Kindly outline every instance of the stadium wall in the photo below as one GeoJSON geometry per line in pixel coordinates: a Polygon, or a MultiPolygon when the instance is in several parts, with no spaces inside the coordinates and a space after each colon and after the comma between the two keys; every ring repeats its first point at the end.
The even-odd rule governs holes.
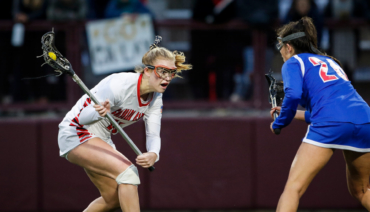
{"type": "MultiPolygon", "coordinates": [[[[140,203],[143,209],[230,209],[228,210],[263,208],[275,208],[280,195],[283,190],[291,163],[305,133],[307,128],[305,123],[295,121],[278,136],[273,135],[269,130],[270,118],[162,118],[162,147],[160,161],[155,165],[156,171],[151,173],[145,169],[139,169],[142,183],[139,187],[140,203]]],[[[99,196],[99,192],[90,181],[83,169],[70,163],[59,156],[57,139],[59,119],[29,120],[20,119],[18,120],[0,120],[0,131],[2,144],[0,166],[0,211],[81,211],[93,200],[99,196]]],[[[341,151],[337,150],[331,160],[313,181],[301,201],[300,209],[354,209],[361,208],[360,204],[349,195],[346,184],[345,163],[341,151]]],[[[145,151],[145,131],[143,121],[124,129],[141,150],[145,151]]],[[[133,162],[136,156],[119,134],[112,137],[118,149],[133,162]]]]}

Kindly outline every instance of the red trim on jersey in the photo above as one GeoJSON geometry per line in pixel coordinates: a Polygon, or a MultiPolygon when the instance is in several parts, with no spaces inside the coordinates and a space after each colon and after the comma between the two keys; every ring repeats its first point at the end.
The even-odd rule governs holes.
{"type": "Polygon", "coordinates": [[[140,87],[142,79],[143,74],[142,73],[139,77],[137,87],[137,95],[139,106],[140,107],[149,105],[153,98],[153,93],[151,99],[145,104],[144,105],[141,101],[140,94],[140,87]]]}

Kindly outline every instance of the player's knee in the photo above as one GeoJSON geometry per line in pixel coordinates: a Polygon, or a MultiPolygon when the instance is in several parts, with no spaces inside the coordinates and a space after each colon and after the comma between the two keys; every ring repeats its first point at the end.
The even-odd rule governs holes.
{"type": "Polygon", "coordinates": [[[305,187],[304,184],[296,182],[288,182],[287,185],[286,185],[284,190],[288,192],[291,192],[296,193],[300,196],[302,196],[305,191],[305,187]]]}
{"type": "Polygon", "coordinates": [[[137,185],[135,186],[140,185],[140,181],[138,171],[135,165],[132,164],[125,170],[117,176],[116,181],[119,184],[126,184],[137,185]]]}

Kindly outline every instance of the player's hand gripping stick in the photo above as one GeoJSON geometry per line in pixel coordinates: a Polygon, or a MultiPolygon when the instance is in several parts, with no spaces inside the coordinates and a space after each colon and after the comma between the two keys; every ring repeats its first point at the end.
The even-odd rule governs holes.
{"type": "MultiPolygon", "coordinates": [[[[276,102],[276,98],[272,98],[271,94],[270,93],[270,97],[272,100],[271,105],[272,103],[272,107],[276,107],[277,106],[276,102]]],[[[275,130],[274,128],[274,133],[277,135],[279,135],[281,131],[281,129],[277,128],[275,130]]],[[[278,114],[276,110],[275,110],[273,114],[274,118],[274,122],[278,116],[278,114]]]]}
{"type": "MultiPolygon", "coordinates": [[[[276,99],[278,91],[278,87],[276,84],[276,79],[271,75],[272,73],[271,69],[268,74],[265,74],[265,76],[268,82],[269,86],[269,103],[273,105],[272,106],[273,108],[277,106],[277,102],[276,99]]],[[[279,135],[281,131],[281,129],[277,128],[278,129],[274,129],[274,133],[277,135],[279,135]]],[[[275,110],[273,114],[274,120],[275,121],[278,116],[278,114],[276,110],[275,110]]]]}
{"type": "MultiPolygon", "coordinates": [[[[71,76],[72,78],[82,89],[92,100],[94,103],[101,106],[100,102],[96,98],[85,85],[79,77],[74,72],[71,65],[67,59],[57,50],[54,44],[55,38],[54,30],[43,35],[41,40],[43,52],[42,56],[46,62],[42,65],[47,64],[56,69],[55,71],[61,74],[65,73],[71,76]]],[[[142,152],[138,148],[128,136],[114,119],[110,113],[107,113],[106,116],[110,122],[118,131],[137,155],[142,155],[142,152]]],[[[149,171],[155,171],[155,166],[148,167],[149,171]]]]}

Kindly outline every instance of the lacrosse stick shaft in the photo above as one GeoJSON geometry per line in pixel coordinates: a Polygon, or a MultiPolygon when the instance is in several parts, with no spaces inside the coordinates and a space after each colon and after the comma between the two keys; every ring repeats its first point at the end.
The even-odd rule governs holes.
{"type": "MultiPolygon", "coordinates": [[[[271,98],[272,107],[274,108],[278,105],[276,103],[276,99],[275,98],[271,98]]],[[[274,122],[278,116],[277,110],[276,112],[275,110],[273,114],[274,116],[274,122]]]]}
{"type": "MultiPolygon", "coordinates": [[[[273,98],[271,94],[270,96],[271,100],[271,105],[272,103],[273,108],[277,107],[276,99],[274,96],[273,98]]],[[[274,129],[275,134],[278,135],[280,134],[281,130],[282,129],[276,128],[278,129],[274,129]]],[[[274,111],[273,115],[274,117],[274,121],[277,119],[278,115],[277,111],[274,111]]]]}
{"type": "MultiPolygon", "coordinates": [[[[114,127],[114,128],[118,130],[118,131],[128,144],[133,150],[137,155],[142,155],[142,153],[134,143],[128,136],[114,119],[110,113],[107,113],[106,116],[110,122],[114,127]]],[[[82,81],[75,73],[72,77],[72,78],[82,89],[92,100],[94,103],[101,106],[100,102],[96,99],[96,98],[90,91],[82,81]]],[[[154,171],[155,168],[152,166],[148,168],[150,171],[154,171]]]]}

